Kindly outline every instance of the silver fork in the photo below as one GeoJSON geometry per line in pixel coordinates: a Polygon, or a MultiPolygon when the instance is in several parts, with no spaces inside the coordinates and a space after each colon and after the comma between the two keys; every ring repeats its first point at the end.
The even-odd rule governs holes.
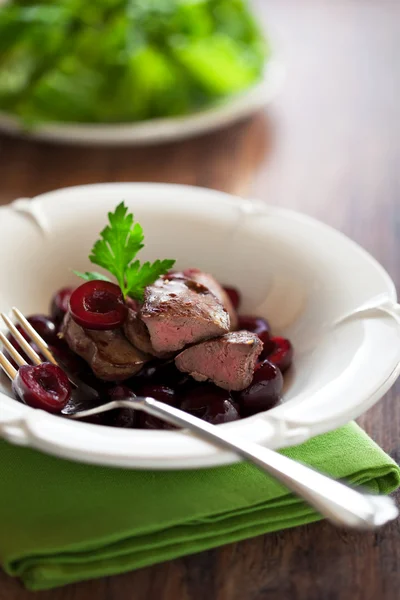
{"type": "MultiPolygon", "coordinates": [[[[398,517],[398,509],[391,498],[360,492],[313,469],[265,447],[238,439],[224,429],[213,425],[178,409],[148,397],[137,397],[130,399],[110,402],[98,407],[63,416],[67,418],[78,420],[120,408],[125,408],[143,411],[179,427],[190,429],[194,434],[216,446],[231,450],[241,457],[254,464],[261,470],[273,476],[296,494],[301,497],[321,514],[337,525],[366,530],[378,527],[398,517]]],[[[16,319],[49,362],[57,364],[47,344],[37,333],[18,309],[13,307],[13,313],[16,319]]],[[[10,332],[34,364],[42,364],[39,355],[33,350],[6,315],[1,313],[2,318],[10,332]]],[[[27,363],[0,331],[0,340],[16,363],[20,366],[27,363]]],[[[0,351],[0,365],[12,381],[18,372],[0,351]]]]}

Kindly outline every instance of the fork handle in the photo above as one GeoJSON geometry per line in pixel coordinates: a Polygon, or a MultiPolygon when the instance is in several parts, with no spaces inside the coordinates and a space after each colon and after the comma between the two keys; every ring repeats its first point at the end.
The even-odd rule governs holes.
{"type": "Polygon", "coordinates": [[[257,466],[261,470],[272,475],[298,496],[302,498],[322,515],[337,525],[360,529],[372,529],[382,525],[398,516],[398,510],[391,498],[362,493],[324,475],[305,465],[265,447],[249,442],[236,439],[229,433],[220,428],[173,407],[150,398],[136,398],[135,403],[137,407],[152,415],[178,426],[188,428],[198,436],[220,447],[228,449],[257,466]]]}

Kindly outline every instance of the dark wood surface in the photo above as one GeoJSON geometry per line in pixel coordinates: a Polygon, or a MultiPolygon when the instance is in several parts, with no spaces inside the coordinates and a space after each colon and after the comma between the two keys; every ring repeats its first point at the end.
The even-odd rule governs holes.
{"type": "MultiPolygon", "coordinates": [[[[187,141],[153,148],[123,149],[60,147],[0,137],[0,203],[67,185],[106,181],[153,181],[178,182],[216,188],[243,195],[254,195],[268,202],[301,210],[322,219],[354,238],[375,256],[400,284],[400,225],[400,4],[395,0],[334,0],[259,0],[255,3],[265,24],[270,24],[287,69],[287,80],[281,95],[266,112],[226,130],[187,141]]],[[[120,576],[82,583],[35,595],[25,591],[18,582],[0,573],[0,600],[89,600],[148,600],[247,600],[282,599],[295,600],[398,599],[400,595],[400,544],[399,521],[374,534],[349,534],[322,523],[261,537],[120,576]]],[[[358,421],[395,460],[400,460],[400,411],[398,405],[400,385],[358,421]]]]}

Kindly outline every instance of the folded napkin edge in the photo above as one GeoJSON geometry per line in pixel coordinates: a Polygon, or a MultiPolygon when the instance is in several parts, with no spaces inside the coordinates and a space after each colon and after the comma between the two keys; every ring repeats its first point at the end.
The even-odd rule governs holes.
{"type": "MultiPolygon", "coordinates": [[[[201,536],[207,539],[213,536],[216,526],[234,532],[236,527],[229,524],[238,520],[257,520],[258,514],[264,514],[263,519],[271,519],[271,512],[290,509],[297,516],[301,512],[302,516],[312,518],[310,522],[323,519],[313,509],[305,504],[301,498],[297,498],[288,491],[285,496],[249,507],[210,517],[182,522],[177,522],[160,530],[156,525],[153,530],[148,530],[125,533],[124,538],[119,534],[102,538],[98,538],[92,546],[86,542],[71,545],[60,552],[53,548],[49,548],[46,552],[32,553],[29,557],[19,556],[9,556],[3,567],[10,575],[23,576],[25,569],[39,561],[44,561],[49,564],[54,563],[70,563],[78,564],[84,557],[86,565],[90,553],[96,554],[100,553],[103,558],[112,558],[115,554],[117,548],[122,554],[133,552],[129,546],[133,542],[138,543],[141,549],[146,547],[146,538],[153,535],[153,542],[148,547],[154,547],[154,536],[159,535],[168,537],[167,543],[176,528],[182,530],[191,529],[190,537],[197,527],[201,527],[201,536]],[[213,529],[208,536],[204,530],[208,526],[213,529]],[[120,546],[126,546],[125,550],[120,546]]],[[[378,493],[383,487],[386,494],[390,493],[398,487],[400,480],[400,475],[389,464],[386,468],[382,467],[378,476],[367,471],[356,474],[347,480],[351,485],[364,486],[367,491],[378,493]],[[380,479],[390,478],[384,486],[380,485],[380,479]]],[[[246,524],[237,526],[239,531],[243,528],[246,524]]],[[[179,533],[173,537],[180,537],[183,533],[179,533]]],[[[277,531],[274,527],[271,531],[277,531]]],[[[278,518],[282,518],[281,514],[278,518]]]]}

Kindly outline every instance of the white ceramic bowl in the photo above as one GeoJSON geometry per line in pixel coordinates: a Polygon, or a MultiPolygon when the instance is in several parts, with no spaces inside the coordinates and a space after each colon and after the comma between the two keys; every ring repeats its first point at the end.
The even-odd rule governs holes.
{"type": "Polygon", "coordinates": [[[244,92],[234,95],[219,103],[192,114],[184,116],[152,119],[140,122],[115,124],[96,124],[50,123],[41,125],[29,131],[23,129],[18,119],[0,112],[0,130],[10,133],[63,144],[124,145],[135,145],[150,144],[183,139],[203,133],[212,131],[249,116],[263,107],[273,99],[280,88],[285,76],[285,70],[281,61],[276,58],[268,60],[262,80],[244,92]]]}
{"type": "MultiPolygon", "coordinates": [[[[54,191],[31,200],[20,200],[0,210],[0,237],[4,257],[0,265],[0,310],[7,311],[15,304],[26,314],[46,311],[53,291],[76,280],[70,269],[86,270],[88,252],[105,222],[107,211],[124,199],[144,227],[146,245],[141,258],[177,257],[178,268],[195,266],[213,273],[221,282],[237,286],[243,293],[242,312],[265,316],[270,320],[276,332],[289,337],[295,346],[295,367],[287,378],[283,405],[247,419],[221,426],[239,437],[277,448],[299,443],[317,434],[331,430],[360,415],[382,397],[399,375],[400,353],[399,308],[393,283],[381,266],[362,249],[338,232],[306,216],[205,189],[171,185],[134,183],[90,185],[54,191]]],[[[14,443],[27,445],[57,455],[87,462],[127,467],[154,468],[185,468],[218,465],[235,461],[236,457],[195,438],[187,432],[122,430],[69,421],[23,405],[0,392],[0,435],[14,443]]]]}

